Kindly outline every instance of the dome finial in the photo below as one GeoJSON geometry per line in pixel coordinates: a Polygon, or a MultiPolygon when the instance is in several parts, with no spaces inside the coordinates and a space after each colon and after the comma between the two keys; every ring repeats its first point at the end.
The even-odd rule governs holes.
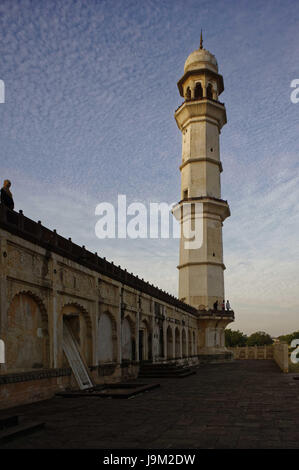
{"type": "Polygon", "coordinates": [[[202,33],[202,29],[201,29],[200,44],[200,49],[203,49],[203,40],[202,33]]]}

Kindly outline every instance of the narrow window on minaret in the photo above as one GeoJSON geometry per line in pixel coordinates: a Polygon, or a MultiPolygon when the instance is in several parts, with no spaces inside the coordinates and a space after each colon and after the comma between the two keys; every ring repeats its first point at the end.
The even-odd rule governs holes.
{"type": "Polygon", "coordinates": [[[199,99],[203,97],[203,91],[201,83],[197,83],[195,89],[194,95],[195,99],[199,99]]]}
{"type": "Polygon", "coordinates": [[[183,199],[188,199],[188,189],[187,189],[183,191],[183,199]]]}

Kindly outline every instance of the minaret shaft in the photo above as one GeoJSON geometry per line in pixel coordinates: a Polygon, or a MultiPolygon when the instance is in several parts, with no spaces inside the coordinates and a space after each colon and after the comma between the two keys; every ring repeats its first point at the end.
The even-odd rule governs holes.
{"type": "MultiPolygon", "coordinates": [[[[230,215],[228,203],[221,199],[221,189],[220,174],[222,170],[220,155],[219,137],[221,128],[226,122],[226,115],[225,106],[218,101],[218,96],[223,89],[223,81],[214,62],[208,62],[195,66],[191,62],[191,70],[187,70],[178,85],[185,100],[175,113],[175,118],[178,126],[182,133],[182,159],[180,167],[181,175],[181,200],[178,206],[182,208],[190,205],[190,211],[193,229],[201,230],[202,244],[195,248],[186,247],[186,239],[183,233],[184,215],[181,219],[181,231],[179,271],[179,298],[199,309],[211,309],[217,300],[220,306],[224,298],[224,274],[222,230],[223,221],[230,215]],[[194,216],[197,203],[201,208],[201,214],[194,216]],[[196,218],[201,219],[200,228],[195,224],[196,218]]],[[[200,49],[197,53],[206,60],[208,51],[200,49]]]]}
{"type": "Polygon", "coordinates": [[[183,130],[182,141],[182,163],[180,168],[181,172],[181,187],[182,191],[181,198],[183,199],[186,191],[188,191],[188,197],[209,196],[219,198],[221,197],[220,177],[220,171],[221,167],[219,153],[219,132],[218,125],[204,118],[189,122],[183,130]]]}

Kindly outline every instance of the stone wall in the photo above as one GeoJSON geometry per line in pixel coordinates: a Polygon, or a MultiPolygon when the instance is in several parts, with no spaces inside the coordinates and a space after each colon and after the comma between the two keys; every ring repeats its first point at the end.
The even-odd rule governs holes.
{"type": "Polygon", "coordinates": [[[61,390],[64,390],[72,385],[72,378],[70,369],[62,370],[50,370],[36,371],[29,373],[21,373],[0,375],[0,409],[10,408],[24,404],[49,399],[57,392],[61,390]]]}
{"type": "Polygon", "coordinates": [[[252,359],[273,360],[274,356],[273,355],[273,347],[274,346],[271,345],[267,346],[254,346],[250,347],[246,346],[244,347],[240,347],[228,348],[228,350],[232,352],[234,356],[234,359],[239,360],[252,359]]]}
{"type": "Polygon", "coordinates": [[[274,359],[277,364],[284,373],[288,373],[289,367],[288,347],[288,343],[278,343],[273,345],[274,357],[274,359]]]}
{"type": "Polygon", "coordinates": [[[283,372],[288,372],[288,345],[285,343],[277,343],[272,345],[267,346],[239,347],[229,348],[227,349],[233,353],[234,359],[239,360],[255,359],[266,360],[274,360],[283,372]]]}

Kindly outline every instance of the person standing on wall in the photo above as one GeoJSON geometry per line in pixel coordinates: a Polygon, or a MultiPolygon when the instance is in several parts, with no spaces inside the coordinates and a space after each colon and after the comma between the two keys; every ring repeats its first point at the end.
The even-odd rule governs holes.
{"type": "Polygon", "coordinates": [[[11,184],[12,183],[8,180],[4,180],[3,186],[1,190],[1,203],[3,204],[11,210],[15,209],[14,208],[14,203],[12,194],[10,190],[11,184]]]}

